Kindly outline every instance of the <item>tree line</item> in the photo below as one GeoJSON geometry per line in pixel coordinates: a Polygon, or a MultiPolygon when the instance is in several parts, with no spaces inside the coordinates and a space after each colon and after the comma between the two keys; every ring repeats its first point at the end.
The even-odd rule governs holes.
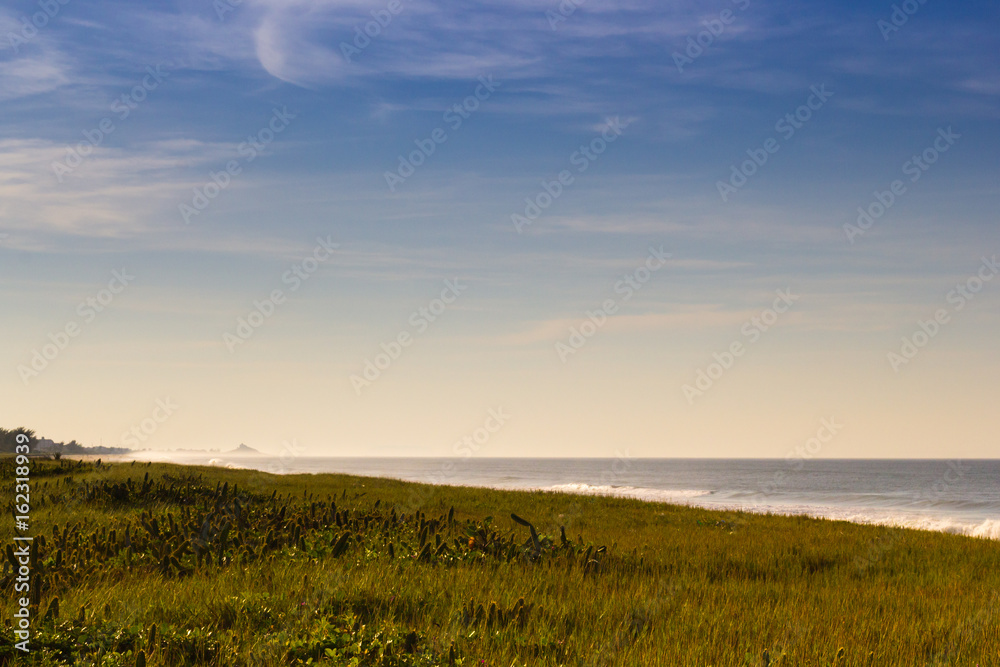
{"type": "MultiPolygon", "coordinates": [[[[67,443],[53,443],[45,449],[44,453],[59,454],[118,454],[127,453],[129,449],[118,447],[86,447],[73,440],[67,443]]],[[[23,427],[8,429],[0,427],[0,453],[14,453],[17,443],[17,435],[23,434],[29,437],[31,453],[37,453],[36,446],[39,440],[34,430],[23,427]]]]}

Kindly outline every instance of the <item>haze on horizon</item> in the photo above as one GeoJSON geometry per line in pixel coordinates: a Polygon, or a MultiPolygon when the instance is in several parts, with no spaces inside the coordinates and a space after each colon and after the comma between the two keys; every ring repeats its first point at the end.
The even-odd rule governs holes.
{"type": "Polygon", "coordinates": [[[121,446],[131,430],[143,449],[250,447],[277,454],[287,442],[306,455],[485,456],[781,457],[816,437],[818,457],[995,458],[1000,281],[997,274],[1000,115],[999,8],[993,3],[720,0],[716,2],[489,1],[455,6],[422,0],[314,1],[245,0],[70,3],[37,20],[40,4],[25,1],[0,11],[0,272],[2,283],[0,426],[26,426],[53,440],[121,446]]]}

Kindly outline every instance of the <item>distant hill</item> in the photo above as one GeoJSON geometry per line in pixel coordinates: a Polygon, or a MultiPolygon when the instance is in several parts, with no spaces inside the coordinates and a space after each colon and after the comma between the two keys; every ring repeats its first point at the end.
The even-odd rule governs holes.
{"type": "Polygon", "coordinates": [[[259,451],[244,444],[240,444],[237,448],[226,452],[222,452],[223,454],[238,455],[254,455],[259,456],[263,454],[259,451]]]}

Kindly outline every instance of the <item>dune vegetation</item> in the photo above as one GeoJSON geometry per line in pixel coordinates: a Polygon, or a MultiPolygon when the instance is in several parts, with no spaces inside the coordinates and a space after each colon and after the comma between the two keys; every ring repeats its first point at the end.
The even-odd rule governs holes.
{"type": "MultiPolygon", "coordinates": [[[[425,485],[340,475],[272,475],[255,471],[162,464],[31,461],[30,654],[15,648],[17,556],[9,545],[2,572],[3,616],[0,662],[45,665],[365,665],[378,666],[733,665],[1000,665],[1000,543],[983,539],[794,517],[755,515],[610,498],[425,485]]],[[[15,488],[12,458],[1,465],[4,488],[15,488]]],[[[5,544],[13,545],[13,511],[0,529],[5,544]]]]}

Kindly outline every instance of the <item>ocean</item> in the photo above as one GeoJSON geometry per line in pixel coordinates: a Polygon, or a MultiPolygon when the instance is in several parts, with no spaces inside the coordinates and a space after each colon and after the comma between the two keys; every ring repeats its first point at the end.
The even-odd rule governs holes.
{"type": "Polygon", "coordinates": [[[136,455],[140,460],[160,460],[256,469],[278,473],[340,473],[391,478],[427,483],[603,495],[713,508],[802,515],[856,522],[949,532],[1000,540],[1000,460],[661,459],[417,458],[322,458],[286,455],[282,457],[150,452],[136,455]]]}

